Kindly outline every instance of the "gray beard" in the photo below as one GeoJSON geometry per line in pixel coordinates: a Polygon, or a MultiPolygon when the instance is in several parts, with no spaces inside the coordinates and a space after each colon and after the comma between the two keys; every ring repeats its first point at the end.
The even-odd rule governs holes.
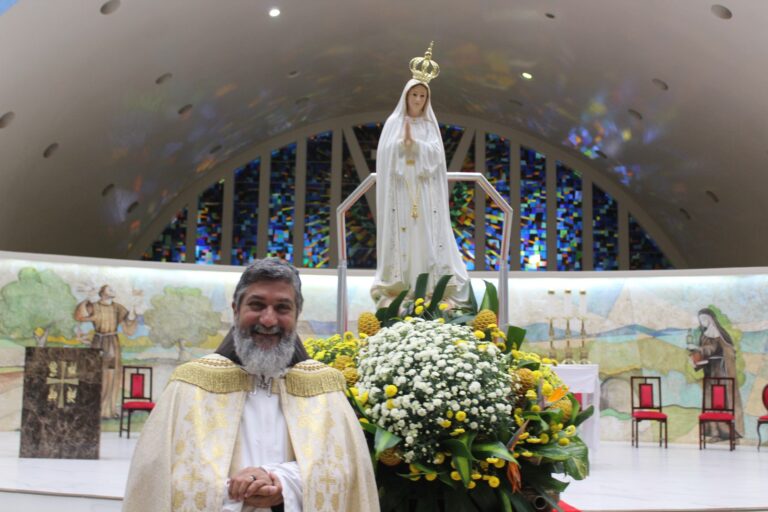
{"type": "Polygon", "coordinates": [[[234,328],[233,333],[235,351],[246,371],[250,374],[271,377],[279,375],[289,364],[294,354],[295,349],[296,335],[295,331],[287,332],[281,332],[281,338],[279,342],[273,349],[261,349],[259,341],[254,340],[254,336],[258,339],[258,332],[251,334],[250,329],[240,329],[234,328]]]}

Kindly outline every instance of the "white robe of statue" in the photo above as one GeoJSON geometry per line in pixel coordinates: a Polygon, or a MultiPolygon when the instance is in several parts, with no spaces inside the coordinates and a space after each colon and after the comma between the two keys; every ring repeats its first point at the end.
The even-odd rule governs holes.
{"type": "Polygon", "coordinates": [[[406,97],[409,90],[416,85],[429,85],[412,78],[406,85],[395,110],[386,121],[378,144],[376,165],[377,181],[377,268],[371,294],[378,307],[384,307],[402,291],[409,288],[413,291],[418,276],[423,273],[429,273],[428,294],[433,289],[436,282],[442,275],[453,275],[444,297],[455,302],[467,302],[469,277],[457,246],[451,225],[448,198],[447,169],[443,144],[437,120],[431,106],[430,91],[422,115],[416,118],[407,117],[406,97]],[[413,144],[407,149],[404,143],[404,126],[409,123],[413,144]]]}

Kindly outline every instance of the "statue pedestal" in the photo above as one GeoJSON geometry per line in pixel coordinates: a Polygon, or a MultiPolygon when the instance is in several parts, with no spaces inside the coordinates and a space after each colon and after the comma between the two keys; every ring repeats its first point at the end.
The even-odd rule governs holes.
{"type": "Polygon", "coordinates": [[[21,428],[20,458],[99,459],[102,371],[102,357],[98,349],[62,348],[26,348],[21,428]]]}

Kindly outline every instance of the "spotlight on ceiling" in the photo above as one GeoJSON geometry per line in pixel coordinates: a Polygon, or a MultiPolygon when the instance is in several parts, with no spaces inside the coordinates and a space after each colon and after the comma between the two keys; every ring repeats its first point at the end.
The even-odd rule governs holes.
{"type": "Polygon", "coordinates": [[[269,16],[274,18],[279,16],[281,13],[280,9],[276,7],[274,7],[269,10],[269,16]]]}
{"type": "Polygon", "coordinates": [[[533,75],[531,73],[527,72],[522,72],[521,75],[522,78],[526,80],[531,80],[533,79],[533,75]]]}
{"type": "Polygon", "coordinates": [[[546,13],[545,16],[550,19],[554,19],[556,17],[555,14],[551,13],[546,13]]]}
{"type": "Polygon", "coordinates": [[[12,121],[13,121],[15,117],[15,113],[11,111],[4,113],[0,118],[0,128],[4,128],[10,125],[12,121]]]}
{"type": "Polygon", "coordinates": [[[108,15],[114,13],[120,6],[120,0],[109,0],[101,6],[100,11],[103,15],[108,15]]]}
{"type": "Polygon", "coordinates": [[[657,87],[662,90],[665,91],[669,90],[669,85],[664,81],[660,79],[656,78],[653,78],[655,79],[652,79],[652,83],[657,87]]]}
{"type": "Polygon", "coordinates": [[[726,7],[718,4],[711,5],[711,10],[712,14],[719,18],[726,20],[731,19],[733,15],[732,11],[726,7]]]}
{"type": "Polygon", "coordinates": [[[640,121],[643,119],[643,115],[638,111],[634,109],[628,109],[628,114],[633,118],[638,121],[640,121]]]}
{"type": "Polygon", "coordinates": [[[57,143],[53,143],[48,146],[45,149],[43,153],[43,157],[47,159],[51,157],[59,148],[59,144],[57,143]]]}
{"type": "Polygon", "coordinates": [[[706,194],[713,202],[718,203],[720,202],[720,198],[718,197],[716,193],[710,190],[706,190],[705,192],[706,194]]]}

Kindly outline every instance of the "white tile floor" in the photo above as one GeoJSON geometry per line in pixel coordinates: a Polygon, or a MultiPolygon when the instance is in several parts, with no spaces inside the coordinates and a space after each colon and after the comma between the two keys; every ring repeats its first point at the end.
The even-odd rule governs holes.
{"type": "MultiPolygon", "coordinates": [[[[725,446],[713,445],[703,452],[693,445],[672,445],[666,450],[650,443],[632,449],[629,443],[603,442],[592,466],[592,473],[586,480],[572,483],[562,497],[568,503],[584,511],[639,511],[768,510],[768,446],[758,453],[755,446],[740,446],[732,453],[725,446]]],[[[59,510],[70,512],[110,512],[119,510],[130,458],[136,439],[119,438],[115,432],[102,434],[101,459],[93,461],[80,460],[18,459],[19,432],[0,432],[0,510],[7,512],[21,510],[28,512],[59,510]]]]}

